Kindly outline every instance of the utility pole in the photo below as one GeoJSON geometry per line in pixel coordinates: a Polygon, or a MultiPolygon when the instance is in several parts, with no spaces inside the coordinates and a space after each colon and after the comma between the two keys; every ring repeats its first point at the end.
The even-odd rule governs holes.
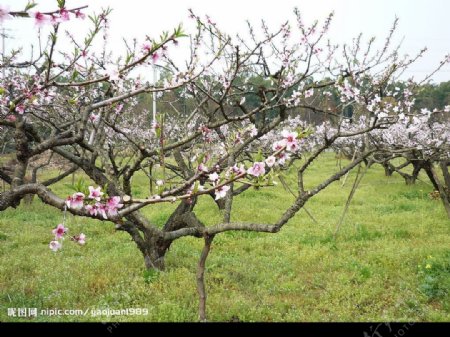
{"type": "Polygon", "coordinates": [[[5,58],[5,42],[6,36],[5,29],[6,28],[2,27],[2,31],[1,35],[2,39],[2,80],[6,79],[5,78],[5,58]]]}
{"type": "Polygon", "coordinates": [[[13,37],[9,35],[7,35],[7,31],[11,31],[11,29],[8,29],[4,27],[1,28],[1,33],[0,33],[2,41],[2,54],[1,52],[2,60],[2,79],[3,81],[6,77],[6,69],[5,65],[6,59],[6,39],[13,39],[13,37]]]}
{"type": "MultiPolygon", "coordinates": [[[[153,162],[148,157],[149,173],[149,190],[150,196],[153,195],[153,172],[152,174],[153,166],[153,162]]],[[[155,127],[156,119],[156,93],[155,90],[152,94],[152,122],[151,127],[155,127]]],[[[153,64],[153,85],[156,86],[157,80],[157,73],[156,64],[153,64]]]]}
{"type": "MultiPolygon", "coordinates": [[[[153,98],[153,108],[152,106],[153,120],[151,121],[156,122],[156,92],[154,91],[152,96],[153,98]]],[[[157,71],[156,66],[157,65],[153,64],[153,82],[154,86],[156,86],[157,80],[157,71]]]]}

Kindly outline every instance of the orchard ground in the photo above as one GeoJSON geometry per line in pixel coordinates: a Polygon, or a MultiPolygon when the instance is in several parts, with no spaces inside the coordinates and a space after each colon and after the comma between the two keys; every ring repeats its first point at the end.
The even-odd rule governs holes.
{"type": "MultiPolygon", "coordinates": [[[[431,200],[427,194],[433,190],[423,174],[414,186],[406,186],[401,176],[385,177],[382,167],[375,165],[367,171],[352,202],[336,241],[333,234],[355,177],[356,169],[351,172],[344,187],[338,181],[312,199],[306,206],[316,220],[317,224],[302,210],[277,234],[229,232],[216,236],[207,262],[206,281],[208,294],[207,309],[209,321],[450,321],[450,227],[440,200],[431,200]]],[[[195,280],[196,268],[203,241],[195,238],[184,238],[175,242],[166,256],[166,272],[146,273],[142,256],[126,233],[114,231],[114,224],[69,216],[66,223],[70,234],[86,233],[87,245],[80,246],[66,239],[62,250],[54,254],[47,245],[52,238],[51,230],[62,221],[62,213],[35,199],[31,205],[21,205],[18,210],[9,209],[0,213],[0,321],[198,321],[198,302],[195,280]],[[8,316],[8,308],[67,309],[103,309],[148,308],[148,315],[88,316],[43,316],[23,318],[8,316]]],[[[257,190],[250,189],[235,199],[233,220],[273,223],[294,199],[279,183],[276,187],[257,190]]],[[[328,153],[314,164],[314,168],[305,180],[309,186],[322,180],[337,167],[334,154],[328,153]]],[[[210,197],[203,197],[196,209],[199,218],[207,224],[219,223],[222,216],[210,197]]],[[[143,212],[161,226],[177,205],[148,206],[143,212]]],[[[148,188],[148,179],[143,174],[133,181],[135,196],[146,197],[148,188]]],[[[72,194],[68,186],[73,178],[69,177],[51,188],[61,196],[72,194]]],[[[287,181],[295,185],[295,174],[290,174],[287,181]]]]}

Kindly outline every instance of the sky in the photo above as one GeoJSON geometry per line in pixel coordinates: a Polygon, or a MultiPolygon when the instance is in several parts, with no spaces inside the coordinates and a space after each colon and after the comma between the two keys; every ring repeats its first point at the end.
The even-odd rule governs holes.
{"type": "MultiPolygon", "coordinates": [[[[126,0],[66,0],[67,8],[88,5],[87,13],[98,11],[101,7],[111,7],[113,11],[111,17],[111,27],[108,44],[113,49],[121,50],[122,38],[129,39],[136,36],[141,42],[146,35],[157,36],[164,30],[171,30],[179,24],[188,22],[188,8],[192,8],[197,15],[208,15],[218,24],[221,29],[231,34],[242,32],[246,27],[246,19],[258,26],[262,18],[271,27],[276,28],[288,19],[294,20],[293,9],[298,6],[306,23],[311,23],[317,19],[321,21],[333,10],[335,14],[330,30],[330,39],[335,43],[351,42],[360,32],[366,40],[373,36],[382,44],[396,16],[399,17],[399,26],[395,38],[396,42],[403,40],[401,54],[415,55],[423,47],[429,48],[424,57],[410,68],[405,74],[405,78],[413,76],[418,82],[436,67],[446,54],[450,54],[450,1],[446,0],[294,0],[230,0],[224,1],[202,0],[168,0],[162,1],[126,0]]],[[[32,42],[31,37],[37,35],[33,20],[27,19],[8,20],[3,23],[6,33],[15,39],[5,39],[6,50],[20,46],[28,47],[32,42]]],[[[64,27],[75,34],[85,32],[87,21],[73,20],[64,27]]],[[[22,10],[28,0],[0,0],[0,6],[7,6],[11,10],[22,10]]],[[[432,77],[434,83],[450,80],[450,65],[446,65],[441,71],[432,77]]],[[[56,8],[56,0],[37,0],[38,5],[37,9],[44,11],[56,8]]]]}

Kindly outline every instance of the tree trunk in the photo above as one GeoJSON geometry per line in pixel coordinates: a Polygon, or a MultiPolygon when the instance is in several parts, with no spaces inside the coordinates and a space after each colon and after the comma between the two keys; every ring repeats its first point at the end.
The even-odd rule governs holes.
{"type": "Polygon", "coordinates": [[[384,162],[383,164],[382,162],[383,169],[384,167],[385,176],[388,177],[392,176],[394,170],[392,170],[392,168],[390,166],[389,162],[384,162]]]}
{"type": "Polygon", "coordinates": [[[413,177],[413,185],[418,177],[419,173],[422,168],[422,164],[417,162],[412,162],[413,166],[412,179],[413,177]]]}
{"type": "Polygon", "coordinates": [[[413,185],[415,184],[415,180],[416,180],[414,176],[405,174],[403,177],[404,177],[406,185],[413,185]]]}
{"type": "Polygon", "coordinates": [[[449,194],[450,196],[450,174],[448,170],[448,165],[449,167],[450,162],[442,161],[439,162],[440,166],[444,179],[444,184],[448,195],[449,194]]]}
{"type": "Polygon", "coordinates": [[[147,270],[155,269],[156,270],[163,271],[165,268],[165,256],[170,245],[166,245],[168,244],[163,242],[159,242],[156,240],[151,240],[146,246],[144,251],[143,251],[145,266],[147,270]]]}
{"type": "Polygon", "coordinates": [[[448,194],[436,173],[433,168],[431,164],[429,168],[431,174],[433,177],[438,186],[438,190],[440,194],[441,200],[445,209],[447,213],[448,218],[450,219],[450,199],[448,194]]]}
{"type": "Polygon", "coordinates": [[[432,167],[432,164],[428,162],[423,165],[423,168],[427,174],[428,177],[433,185],[434,189],[439,191],[439,186],[438,181],[436,178],[438,177],[433,173],[435,173],[432,167]]]}
{"type": "MultiPolygon", "coordinates": [[[[128,231],[144,256],[145,266],[148,269],[164,270],[165,266],[165,256],[173,241],[164,239],[162,236],[153,236],[144,234],[144,238],[138,233],[137,229],[133,226],[135,229],[125,228],[123,229],[128,231]]],[[[192,200],[187,202],[183,201],[179,204],[176,210],[172,214],[164,225],[163,230],[167,232],[189,227],[204,227],[204,225],[200,222],[192,211],[192,210],[196,203],[196,197],[192,200]]]]}

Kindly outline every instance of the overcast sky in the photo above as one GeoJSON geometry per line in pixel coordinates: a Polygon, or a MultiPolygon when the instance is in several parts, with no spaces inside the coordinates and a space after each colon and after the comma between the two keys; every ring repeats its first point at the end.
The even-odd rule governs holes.
{"type": "MultiPolygon", "coordinates": [[[[436,67],[446,54],[450,54],[450,0],[298,0],[279,0],[275,1],[257,0],[230,0],[224,1],[202,0],[164,0],[154,1],[132,0],[66,0],[68,8],[89,5],[87,12],[97,11],[102,7],[110,7],[114,9],[111,18],[110,46],[117,46],[123,38],[137,37],[140,41],[145,35],[156,36],[163,30],[173,29],[179,23],[188,21],[188,8],[193,8],[198,15],[209,14],[225,32],[236,33],[245,29],[245,19],[258,24],[263,17],[270,27],[275,28],[288,19],[293,19],[292,9],[298,6],[307,24],[317,19],[322,20],[334,9],[335,15],[331,28],[330,36],[335,43],[351,42],[352,38],[362,32],[367,39],[372,36],[376,36],[377,40],[382,43],[391,26],[396,15],[400,18],[396,41],[404,38],[402,52],[413,55],[426,46],[428,51],[422,60],[413,66],[406,75],[419,80],[436,67]]],[[[30,37],[36,32],[33,20],[17,19],[5,21],[3,25],[15,39],[6,39],[6,49],[22,45],[27,46],[31,43],[30,37]]],[[[27,2],[26,0],[0,0],[1,6],[9,6],[9,10],[22,10],[27,2]]],[[[87,21],[73,20],[64,27],[73,33],[82,32],[87,25],[87,21]]],[[[448,65],[433,77],[434,82],[450,81],[450,66],[448,65]]],[[[55,9],[56,0],[37,0],[39,10],[55,9]]]]}

